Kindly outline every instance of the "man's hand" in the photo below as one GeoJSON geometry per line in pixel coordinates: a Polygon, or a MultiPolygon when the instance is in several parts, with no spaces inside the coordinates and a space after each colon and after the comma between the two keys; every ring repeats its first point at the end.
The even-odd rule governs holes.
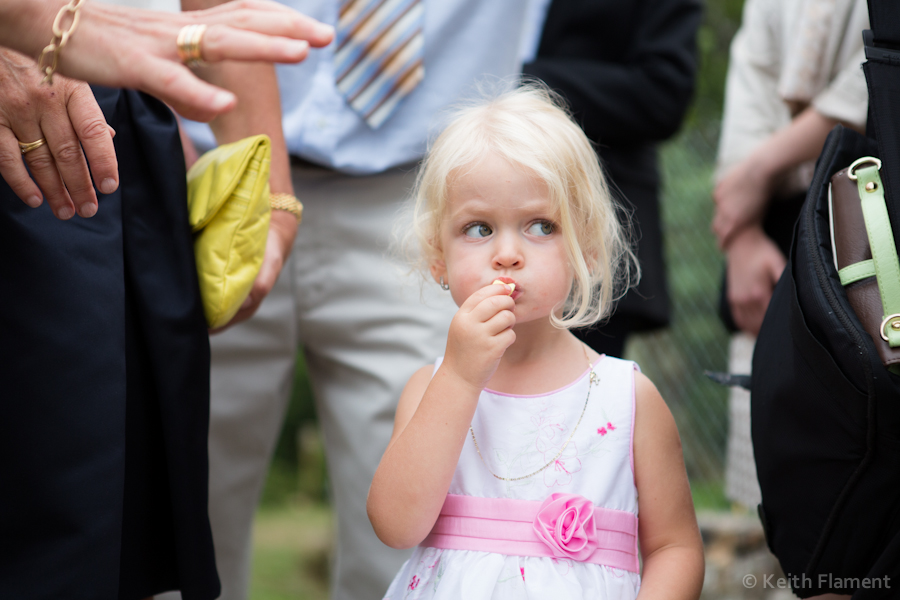
{"type": "Polygon", "coordinates": [[[729,247],[735,236],[745,228],[761,221],[772,192],[771,178],[756,162],[752,156],[733,167],[716,185],[712,195],[716,205],[712,228],[722,249],[729,247]]]}
{"type": "Polygon", "coordinates": [[[786,259],[774,242],[766,236],[760,227],[754,226],[742,230],[733,240],[727,250],[727,278],[728,300],[735,323],[743,331],[756,336],[759,331],[774,288],[786,265],[786,259]]]}
{"type": "Polygon", "coordinates": [[[270,226],[263,263],[249,294],[239,310],[229,323],[220,328],[209,331],[213,334],[221,332],[235,324],[249,319],[258,309],[262,302],[274,286],[290,254],[297,228],[297,221],[293,214],[280,210],[272,210],[270,226]]]}

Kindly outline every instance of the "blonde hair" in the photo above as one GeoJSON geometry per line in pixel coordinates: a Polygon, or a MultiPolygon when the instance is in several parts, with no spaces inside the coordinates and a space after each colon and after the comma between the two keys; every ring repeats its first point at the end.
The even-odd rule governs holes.
{"type": "Polygon", "coordinates": [[[552,314],[551,321],[559,329],[591,325],[609,316],[615,302],[637,278],[639,270],[629,237],[617,217],[620,207],[613,201],[593,147],[579,126],[573,121],[560,97],[541,84],[531,83],[485,101],[460,108],[452,116],[452,121],[432,143],[417,177],[413,221],[408,240],[418,247],[419,265],[423,272],[442,256],[439,233],[447,208],[448,189],[460,171],[475,164],[487,154],[493,153],[522,168],[545,183],[555,210],[567,253],[575,274],[575,282],[563,309],[562,318],[552,314]]]}

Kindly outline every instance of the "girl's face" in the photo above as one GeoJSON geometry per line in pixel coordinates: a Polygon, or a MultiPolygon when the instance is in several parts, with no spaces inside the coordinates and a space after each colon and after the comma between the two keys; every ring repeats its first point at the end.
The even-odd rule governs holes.
{"type": "Polygon", "coordinates": [[[436,281],[443,276],[457,305],[461,305],[471,294],[501,277],[517,285],[512,296],[516,303],[516,322],[521,323],[547,317],[555,310],[560,311],[572,287],[574,273],[565,250],[563,236],[556,221],[557,217],[544,182],[494,154],[489,154],[452,183],[448,192],[447,211],[439,234],[443,257],[431,266],[431,272],[436,281]]]}

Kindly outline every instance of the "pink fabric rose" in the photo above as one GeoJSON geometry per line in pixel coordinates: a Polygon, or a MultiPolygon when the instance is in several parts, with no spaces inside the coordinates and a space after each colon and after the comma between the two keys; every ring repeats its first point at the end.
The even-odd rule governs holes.
{"type": "Polygon", "coordinates": [[[593,502],[582,496],[573,494],[553,493],[543,502],[533,522],[533,527],[537,535],[551,550],[556,558],[569,558],[579,561],[585,560],[593,553],[597,546],[597,534],[593,512],[594,508],[593,502]]]}

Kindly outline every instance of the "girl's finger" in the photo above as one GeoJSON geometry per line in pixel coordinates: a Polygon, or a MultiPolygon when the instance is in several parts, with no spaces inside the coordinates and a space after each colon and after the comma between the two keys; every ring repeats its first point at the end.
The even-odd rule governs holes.
{"type": "Polygon", "coordinates": [[[118,168],[115,148],[112,139],[114,132],[107,124],[105,118],[89,88],[85,86],[79,86],[71,95],[67,105],[69,117],[89,163],[92,178],[99,191],[104,194],[110,194],[118,188],[118,168]]]}
{"type": "Polygon", "coordinates": [[[87,163],[78,137],[67,112],[61,111],[53,111],[45,114],[41,120],[41,128],[47,141],[46,145],[52,153],[56,166],[77,213],[84,218],[91,217],[97,212],[97,200],[87,163]]]}
{"type": "Polygon", "coordinates": [[[508,296],[501,296],[491,296],[481,301],[471,312],[472,317],[479,322],[487,322],[497,314],[502,311],[515,311],[515,302],[508,296]]]}
{"type": "Polygon", "coordinates": [[[460,311],[472,312],[478,307],[483,300],[492,296],[508,295],[508,288],[503,289],[503,287],[498,285],[490,285],[476,291],[466,299],[460,307],[460,311]]]}
{"type": "Polygon", "coordinates": [[[505,330],[514,326],[516,322],[515,314],[509,310],[501,310],[484,323],[490,335],[496,335],[505,330]]]}
{"type": "Polygon", "coordinates": [[[305,41],[271,36],[222,25],[210,26],[203,38],[202,55],[207,62],[219,62],[225,60],[252,61],[284,63],[295,63],[304,60],[308,53],[309,43],[305,41]]]}

